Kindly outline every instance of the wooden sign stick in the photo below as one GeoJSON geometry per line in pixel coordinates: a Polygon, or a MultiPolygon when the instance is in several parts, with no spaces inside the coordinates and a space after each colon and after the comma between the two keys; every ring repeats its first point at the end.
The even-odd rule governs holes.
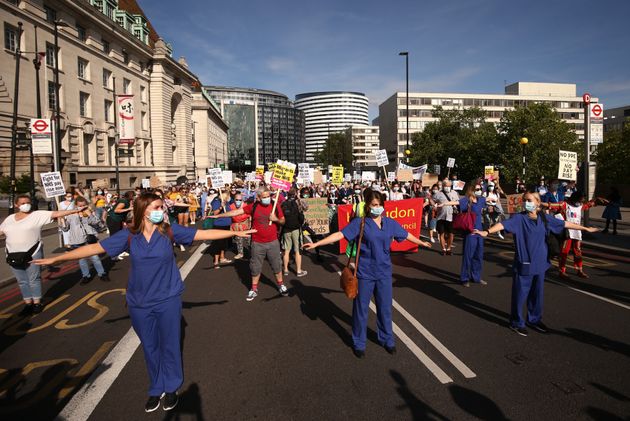
{"type": "MultiPolygon", "coordinates": [[[[274,203],[272,208],[271,215],[275,215],[276,208],[278,201],[279,196],[281,191],[279,188],[276,193],[274,203]]],[[[269,224],[270,225],[272,225],[273,222],[270,219],[269,224]]]]}

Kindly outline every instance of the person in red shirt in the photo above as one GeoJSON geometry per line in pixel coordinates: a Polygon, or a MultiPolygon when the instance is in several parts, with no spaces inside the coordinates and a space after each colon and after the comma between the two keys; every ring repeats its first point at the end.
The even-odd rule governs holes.
{"type": "Polygon", "coordinates": [[[284,224],[285,220],[281,207],[277,205],[272,215],[273,203],[271,197],[271,193],[267,187],[260,187],[257,191],[256,200],[253,204],[249,204],[220,215],[224,217],[236,217],[244,214],[251,215],[253,229],[258,231],[251,236],[250,269],[252,277],[252,287],[247,296],[247,301],[253,301],[258,296],[258,285],[265,258],[269,261],[276,279],[280,294],[284,296],[288,295],[288,290],[283,283],[282,262],[280,246],[278,239],[278,226],[284,224]]]}
{"type": "MultiPolygon", "coordinates": [[[[231,231],[242,231],[250,229],[251,224],[250,221],[251,218],[250,215],[243,213],[243,214],[232,218],[231,231]]],[[[237,260],[243,258],[244,254],[244,247],[245,243],[249,244],[249,238],[241,237],[235,237],[235,241],[237,248],[237,252],[238,254],[233,257],[237,260]]],[[[242,194],[239,192],[234,194],[233,199],[233,203],[229,205],[229,210],[234,210],[242,208],[243,202],[242,194]]]]}

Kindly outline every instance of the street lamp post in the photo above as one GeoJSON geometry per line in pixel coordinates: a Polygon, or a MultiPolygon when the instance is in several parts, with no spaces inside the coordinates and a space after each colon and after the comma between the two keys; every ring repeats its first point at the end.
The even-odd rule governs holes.
{"type": "Polygon", "coordinates": [[[405,56],[406,70],[406,145],[405,153],[407,157],[406,158],[407,164],[409,160],[409,155],[406,153],[409,149],[409,60],[408,62],[409,52],[400,52],[399,55],[401,56],[405,56]]]}
{"type": "MultiPolygon", "coordinates": [[[[36,79],[35,78],[36,94],[36,118],[43,118],[42,111],[40,85],[40,75],[41,61],[43,57],[40,53],[38,49],[37,29],[37,25],[34,25],[35,56],[32,62],[34,66],[36,79]]],[[[30,192],[34,210],[38,210],[38,201],[35,196],[35,175],[34,164],[33,143],[32,138],[29,146],[30,154],[30,171],[31,175],[30,192]]]]}
{"type": "Polygon", "coordinates": [[[522,157],[523,167],[522,171],[523,179],[523,183],[525,183],[526,166],[525,149],[526,146],[529,140],[525,137],[521,137],[523,138],[520,138],[520,143],[522,146],[522,157]]]}
{"type": "Polygon", "coordinates": [[[16,58],[13,106],[13,114],[11,130],[12,132],[11,142],[10,173],[10,194],[9,213],[13,213],[17,187],[16,184],[16,170],[17,136],[18,105],[19,99],[19,86],[20,68],[21,56],[20,43],[22,32],[22,22],[18,22],[18,30],[16,40],[15,60],[16,58]]]}
{"type": "Polygon", "coordinates": [[[196,183],[198,178],[197,174],[196,156],[196,122],[192,120],[192,145],[193,163],[194,177],[196,183]]]}

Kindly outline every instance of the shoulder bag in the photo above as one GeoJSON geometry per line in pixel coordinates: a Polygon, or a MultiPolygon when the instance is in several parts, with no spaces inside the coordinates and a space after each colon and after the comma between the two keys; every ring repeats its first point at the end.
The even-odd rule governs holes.
{"type": "Polygon", "coordinates": [[[560,234],[555,234],[548,229],[548,223],[546,219],[546,215],[540,211],[539,214],[542,218],[545,229],[545,239],[548,249],[548,260],[559,256],[561,253],[562,246],[564,242],[564,231],[560,234]]]}
{"type": "Polygon", "coordinates": [[[348,298],[353,299],[358,295],[358,280],[356,276],[358,268],[361,244],[364,231],[365,222],[365,218],[362,218],[359,239],[357,245],[357,250],[355,260],[354,270],[350,269],[351,256],[348,256],[348,262],[342,271],[340,278],[340,286],[344,291],[348,298]]]}
{"type": "Polygon", "coordinates": [[[35,245],[31,247],[28,251],[24,252],[9,252],[5,245],[6,257],[6,262],[12,267],[16,269],[24,270],[28,268],[32,259],[33,255],[37,249],[40,243],[39,244],[39,240],[35,245]]]}

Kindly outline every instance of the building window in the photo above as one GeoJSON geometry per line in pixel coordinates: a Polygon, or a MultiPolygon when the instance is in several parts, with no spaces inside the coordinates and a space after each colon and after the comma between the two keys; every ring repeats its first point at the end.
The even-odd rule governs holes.
{"type": "Polygon", "coordinates": [[[15,52],[17,48],[17,39],[18,29],[5,23],[4,31],[5,43],[5,49],[10,51],[15,52]]]}
{"type": "Polygon", "coordinates": [[[130,63],[129,62],[129,56],[127,52],[125,51],[122,52],[123,58],[123,62],[126,64],[130,63]]]}
{"type": "Polygon", "coordinates": [[[105,15],[109,18],[113,20],[114,18],[114,8],[110,3],[106,1],[105,6],[105,15]]]}
{"type": "Polygon", "coordinates": [[[123,78],[123,93],[126,94],[131,94],[131,81],[125,78],[123,78]]]}
{"type": "Polygon", "coordinates": [[[77,35],[78,39],[82,41],[86,41],[87,37],[87,32],[85,28],[80,25],[77,25],[76,27],[77,31],[77,35]]]}
{"type": "Polygon", "coordinates": [[[103,87],[107,89],[111,89],[112,72],[106,69],[103,69],[103,87]]]}
{"type": "Polygon", "coordinates": [[[47,43],[46,44],[46,65],[52,67],[54,67],[55,63],[55,48],[53,44],[47,43]]]}
{"type": "Polygon", "coordinates": [[[78,58],[78,77],[82,79],[88,80],[89,79],[88,66],[88,61],[85,60],[81,58],[78,58]]]}
{"type": "Polygon", "coordinates": [[[83,117],[88,117],[89,115],[89,94],[84,92],[80,92],[80,116],[83,117]]]}
{"type": "Polygon", "coordinates": [[[142,130],[148,130],[148,126],[147,113],[143,111],[142,113],[141,111],[141,126],[142,130]]]}
{"type": "Polygon", "coordinates": [[[90,165],[90,161],[91,149],[93,142],[94,135],[83,134],[83,160],[85,165],[90,165]]]}
{"type": "Polygon", "coordinates": [[[48,84],[48,108],[53,110],[55,109],[56,99],[55,85],[54,82],[49,81],[48,84]]]}
{"type": "Polygon", "coordinates": [[[109,54],[111,50],[111,49],[109,41],[102,39],[101,41],[102,43],[103,51],[105,54],[109,54]]]}
{"type": "Polygon", "coordinates": [[[113,102],[109,100],[104,100],[104,117],[106,122],[108,122],[112,121],[111,116],[112,118],[112,112],[113,102]]]}
{"type": "Polygon", "coordinates": [[[147,101],[146,87],[144,86],[140,86],[141,101],[144,103],[148,102],[147,101]]]}
{"type": "Polygon", "coordinates": [[[57,11],[48,6],[44,5],[44,9],[46,16],[46,21],[48,21],[50,23],[54,23],[57,19],[57,11]]]}

